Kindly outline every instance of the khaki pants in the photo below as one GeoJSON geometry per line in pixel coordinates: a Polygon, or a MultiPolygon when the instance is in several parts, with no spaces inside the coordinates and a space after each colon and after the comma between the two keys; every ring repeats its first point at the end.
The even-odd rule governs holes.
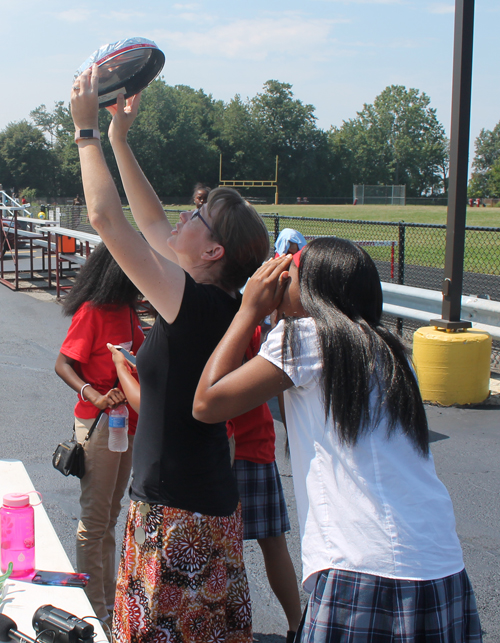
{"type": "MultiPolygon", "coordinates": [[[[115,594],[115,556],[116,552],[115,527],[121,508],[121,502],[129,480],[132,463],[133,436],[129,436],[129,447],[125,453],[111,452],[108,448],[108,415],[104,415],[85,447],[85,474],[81,481],[81,494],[80,498],[81,514],[77,531],[76,552],[78,572],[87,572],[91,577],[85,591],[98,618],[104,619],[108,618],[108,609],[113,609],[115,594]]],[[[75,418],[75,430],[78,441],[82,444],[94,420],[75,418]]]]}

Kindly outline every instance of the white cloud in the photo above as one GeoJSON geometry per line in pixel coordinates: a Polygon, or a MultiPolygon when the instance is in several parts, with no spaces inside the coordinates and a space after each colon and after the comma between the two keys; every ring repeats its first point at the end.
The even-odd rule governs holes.
{"type": "Polygon", "coordinates": [[[222,25],[206,28],[201,32],[162,31],[155,33],[155,42],[166,41],[176,49],[186,49],[197,55],[208,57],[222,57],[227,59],[264,60],[271,54],[279,56],[304,56],[308,58],[321,59],[327,54],[333,42],[331,34],[334,25],[340,23],[350,23],[346,19],[332,20],[306,19],[300,16],[281,16],[280,18],[250,19],[241,19],[222,25]]]}
{"type": "Polygon", "coordinates": [[[199,9],[200,5],[196,3],[178,3],[173,5],[173,9],[179,10],[182,11],[195,11],[199,9]]]}
{"type": "Polygon", "coordinates": [[[179,14],[178,15],[179,18],[189,22],[193,22],[197,20],[199,20],[199,14],[194,12],[184,12],[179,14]]]}
{"type": "Polygon", "coordinates": [[[445,3],[438,3],[429,6],[429,12],[436,14],[454,14],[455,10],[455,6],[451,4],[445,3]]]}
{"type": "Polygon", "coordinates": [[[108,14],[107,18],[118,21],[124,22],[141,19],[147,17],[147,14],[139,12],[129,11],[131,12],[123,11],[113,11],[108,14]]]}
{"type": "Polygon", "coordinates": [[[73,9],[70,9],[66,11],[56,14],[56,17],[61,20],[66,22],[75,23],[87,21],[91,14],[89,10],[81,8],[77,8],[73,9]]]}

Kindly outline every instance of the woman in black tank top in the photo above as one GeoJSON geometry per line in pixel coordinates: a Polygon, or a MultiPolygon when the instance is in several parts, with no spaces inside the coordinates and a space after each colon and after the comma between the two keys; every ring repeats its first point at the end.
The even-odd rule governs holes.
{"type": "MultiPolygon", "coordinates": [[[[213,190],[200,210],[182,213],[176,227],[172,228],[160,202],[137,163],[127,142],[127,133],[138,112],[139,95],[126,101],[119,95],[117,105],[108,109],[113,115],[108,134],[133,216],[144,237],[139,236],[124,216],[117,191],[106,164],[98,138],[77,137],[89,220],[124,271],[160,314],[137,359],[141,388],[141,408],[134,450],[134,477],[131,489],[131,502],[118,580],[113,631],[114,641],[176,640],[180,641],[211,640],[252,641],[251,612],[242,556],[242,527],[235,483],[231,473],[227,439],[223,424],[208,425],[192,419],[192,403],[198,379],[205,363],[238,309],[238,290],[269,254],[268,233],[260,216],[236,191],[224,188],[213,190]]],[[[71,107],[76,130],[98,131],[97,67],[83,73],[73,84],[71,107]]]]}

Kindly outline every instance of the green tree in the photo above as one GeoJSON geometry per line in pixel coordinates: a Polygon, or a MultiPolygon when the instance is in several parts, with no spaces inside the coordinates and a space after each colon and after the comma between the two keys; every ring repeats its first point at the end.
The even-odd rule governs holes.
{"type": "Polygon", "coordinates": [[[1,173],[0,182],[5,186],[13,187],[18,191],[28,186],[46,193],[53,193],[55,188],[55,180],[57,160],[42,132],[25,120],[15,123],[10,123],[0,134],[0,169],[1,173]]]}
{"type": "Polygon", "coordinates": [[[69,106],[62,101],[56,101],[52,111],[48,111],[45,105],[43,104],[31,111],[30,115],[36,127],[42,132],[50,137],[50,146],[56,159],[55,188],[57,194],[71,195],[82,192],[82,187],[78,151],[74,141],[74,127],[69,106]]]}
{"type": "Polygon", "coordinates": [[[274,166],[272,162],[271,154],[263,143],[263,129],[261,125],[254,117],[249,100],[243,102],[237,94],[230,102],[217,108],[215,126],[217,132],[215,141],[222,155],[222,178],[238,180],[274,180],[274,166]]]}
{"type": "MultiPolygon", "coordinates": [[[[31,112],[31,117],[39,130],[50,137],[50,146],[57,161],[54,183],[57,194],[68,195],[81,194],[83,190],[81,175],[78,149],[74,142],[74,136],[75,130],[69,105],[65,105],[63,101],[57,101],[55,105],[53,111],[49,112],[45,105],[41,105],[31,112]]],[[[107,110],[101,109],[99,113],[99,128],[101,135],[103,151],[114,178],[118,180],[119,176],[114,157],[107,136],[107,132],[111,118],[107,110]]]]}
{"type": "Polygon", "coordinates": [[[50,136],[50,142],[53,146],[55,139],[60,132],[73,123],[67,123],[67,115],[69,114],[71,121],[71,116],[69,113],[69,109],[65,107],[63,101],[59,101],[55,103],[55,107],[53,111],[49,112],[44,104],[41,105],[30,112],[30,116],[36,127],[50,136]]]}
{"type": "Polygon", "coordinates": [[[473,163],[474,170],[478,172],[485,172],[490,170],[495,162],[500,158],[500,122],[491,130],[482,129],[475,142],[475,155],[473,163]]]}
{"type": "Polygon", "coordinates": [[[264,85],[264,91],[250,101],[251,112],[256,122],[256,128],[260,135],[259,142],[266,153],[262,169],[266,176],[274,176],[275,155],[279,156],[279,175],[278,180],[281,195],[308,195],[327,194],[331,191],[330,160],[327,134],[317,127],[314,106],[293,98],[292,85],[269,79],[264,85]]]}
{"type": "Polygon", "coordinates": [[[338,179],[345,187],[349,184],[406,184],[408,195],[418,195],[444,190],[446,186],[447,156],[447,142],[443,127],[438,121],[435,110],[430,107],[430,97],[416,89],[407,89],[403,86],[393,85],[388,87],[375,99],[373,104],[365,104],[355,119],[344,122],[341,128],[333,128],[330,132],[330,145],[342,159],[344,169],[338,179]]]}
{"type": "Polygon", "coordinates": [[[492,197],[496,198],[500,197],[500,158],[496,158],[498,159],[494,162],[490,172],[488,187],[492,197]]]}
{"type": "Polygon", "coordinates": [[[202,91],[181,85],[173,87],[166,85],[163,80],[156,80],[143,94],[140,110],[136,122],[130,132],[129,141],[143,170],[157,192],[162,197],[172,195],[184,196],[191,194],[194,184],[199,181],[214,185],[218,179],[219,150],[214,140],[216,135],[214,127],[217,112],[222,106],[202,91]]]}
{"type": "Polygon", "coordinates": [[[500,161],[500,122],[491,130],[482,129],[475,142],[475,154],[473,164],[473,171],[468,188],[468,195],[470,198],[493,197],[500,197],[500,187],[498,177],[498,169],[500,161]]]}

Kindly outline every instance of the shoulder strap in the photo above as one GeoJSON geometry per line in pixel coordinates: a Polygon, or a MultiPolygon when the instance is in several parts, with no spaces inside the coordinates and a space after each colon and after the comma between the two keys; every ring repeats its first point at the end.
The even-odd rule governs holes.
{"type": "MultiPolygon", "coordinates": [[[[106,411],[102,410],[101,410],[93,423],[86,436],[82,444],[82,445],[86,443],[90,438],[103,414],[106,411]]],[[[117,377],[113,386],[114,389],[117,386],[119,382],[119,378],[117,377]]]]}
{"type": "Polygon", "coordinates": [[[87,435],[84,440],[82,446],[89,440],[96,427],[102,416],[104,412],[105,411],[101,410],[92,425],[87,434],[87,435]]]}

